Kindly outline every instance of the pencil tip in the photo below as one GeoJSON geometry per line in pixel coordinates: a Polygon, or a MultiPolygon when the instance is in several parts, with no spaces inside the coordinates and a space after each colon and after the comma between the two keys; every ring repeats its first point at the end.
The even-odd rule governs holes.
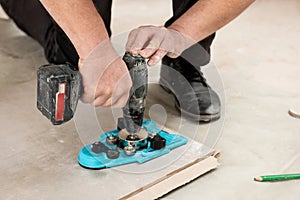
{"type": "Polygon", "coordinates": [[[257,181],[261,182],[262,180],[263,179],[259,176],[257,177],[255,177],[254,180],[257,181]]]}

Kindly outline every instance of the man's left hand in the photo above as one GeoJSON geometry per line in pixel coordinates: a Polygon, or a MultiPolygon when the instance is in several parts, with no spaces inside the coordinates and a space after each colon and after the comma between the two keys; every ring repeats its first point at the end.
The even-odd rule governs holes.
{"type": "Polygon", "coordinates": [[[178,57],[185,49],[194,44],[193,40],[185,36],[176,30],[170,28],[166,28],[161,26],[142,26],[135,29],[130,32],[126,46],[126,50],[130,52],[135,55],[139,54],[145,58],[149,58],[148,65],[154,65],[157,63],[166,55],[172,58],[178,57]]]}

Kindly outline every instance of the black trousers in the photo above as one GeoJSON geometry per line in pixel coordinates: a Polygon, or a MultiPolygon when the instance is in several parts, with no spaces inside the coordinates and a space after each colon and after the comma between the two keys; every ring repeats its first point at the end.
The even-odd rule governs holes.
{"type": "MultiPolygon", "coordinates": [[[[79,57],[72,43],[63,31],[52,18],[38,0],[0,0],[1,5],[9,17],[13,19],[17,26],[26,33],[41,44],[44,49],[46,59],[51,63],[60,64],[68,62],[77,67],[79,57]]],[[[102,18],[104,22],[109,35],[111,35],[110,23],[111,21],[111,12],[112,0],[93,0],[94,4],[102,18]]],[[[169,26],[171,24],[190,8],[198,0],[173,0],[173,17],[166,22],[165,26],[169,26]]],[[[210,54],[210,47],[215,36],[215,33],[205,39],[198,42],[210,54]]],[[[199,51],[199,55],[194,55],[197,57],[201,57],[204,53],[199,51]]]]}

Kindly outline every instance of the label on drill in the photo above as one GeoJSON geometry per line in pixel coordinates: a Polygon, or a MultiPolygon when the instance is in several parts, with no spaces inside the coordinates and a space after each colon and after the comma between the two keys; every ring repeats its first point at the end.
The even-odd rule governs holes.
{"type": "Polygon", "coordinates": [[[66,87],[66,83],[59,83],[58,90],[58,92],[56,94],[56,108],[55,117],[56,121],[62,121],[64,117],[65,103],[65,95],[66,87]]]}

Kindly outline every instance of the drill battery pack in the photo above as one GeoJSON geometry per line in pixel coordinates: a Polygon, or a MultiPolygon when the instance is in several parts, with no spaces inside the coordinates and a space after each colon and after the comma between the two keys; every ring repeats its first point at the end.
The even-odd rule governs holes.
{"type": "Polygon", "coordinates": [[[40,67],[37,72],[37,108],[55,125],[59,125],[65,122],[71,120],[75,112],[78,101],[82,92],[81,79],[80,73],[77,69],[72,66],[68,64],[60,65],[48,64],[40,67]]]}

